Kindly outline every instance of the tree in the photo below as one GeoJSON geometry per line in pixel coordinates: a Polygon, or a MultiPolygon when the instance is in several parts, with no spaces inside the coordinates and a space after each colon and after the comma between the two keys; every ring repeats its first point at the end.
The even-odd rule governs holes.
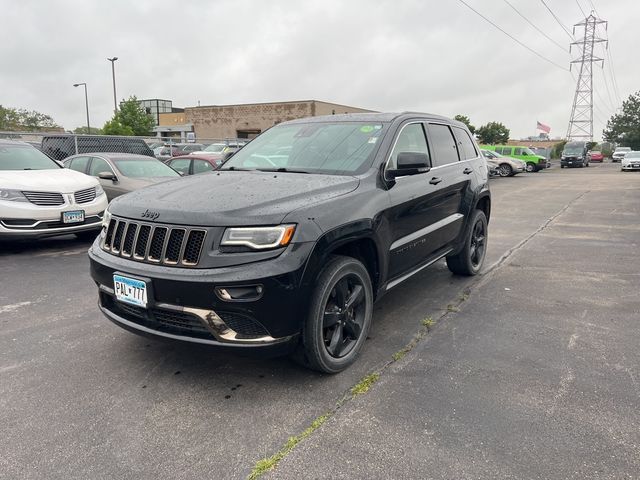
{"type": "Polygon", "coordinates": [[[117,120],[117,118],[113,118],[105,123],[102,129],[103,134],[105,135],[134,136],[134,131],[129,125],[124,125],[117,120]]]}
{"type": "Polygon", "coordinates": [[[621,112],[612,116],[608,121],[603,134],[605,140],[620,145],[629,147],[633,150],[640,150],[640,90],[634,94],[630,95],[623,103],[621,112]]]}
{"type": "Polygon", "coordinates": [[[476,131],[476,128],[470,122],[470,120],[467,116],[458,114],[459,115],[455,115],[454,119],[463,123],[467,126],[471,134],[474,135],[476,131]]]}
{"type": "Polygon", "coordinates": [[[554,145],[551,155],[554,159],[560,158],[565,145],[566,145],[567,142],[568,141],[564,140],[554,145]]]}
{"type": "Polygon", "coordinates": [[[59,128],[59,125],[55,122],[51,116],[32,110],[9,108],[4,107],[0,104],[0,130],[17,131],[36,131],[44,129],[59,128]]]}
{"type": "Polygon", "coordinates": [[[120,104],[119,110],[110,121],[107,122],[103,128],[104,135],[128,135],[147,136],[152,134],[152,130],[155,125],[155,121],[151,115],[148,115],[135,96],[131,96],[128,100],[123,100],[120,104]],[[122,133],[126,131],[132,133],[122,133]]]}
{"type": "Polygon", "coordinates": [[[74,129],[73,132],[76,134],[87,134],[98,135],[102,135],[103,133],[102,129],[98,128],[92,127],[88,130],[86,126],[82,126],[74,129]]]}
{"type": "Polygon", "coordinates": [[[477,135],[479,139],[480,143],[493,145],[494,144],[500,144],[505,143],[509,140],[510,130],[505,127],[502,123],[496,122],[490,122],[482,126],[477,131],[477,135]]]}

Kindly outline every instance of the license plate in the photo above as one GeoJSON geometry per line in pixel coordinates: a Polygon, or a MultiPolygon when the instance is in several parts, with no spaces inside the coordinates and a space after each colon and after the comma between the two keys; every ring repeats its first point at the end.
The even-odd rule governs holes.
{"type": "Polygon", "coordinates": [[[640,164],[633,164],[632,167],[635,168],[640,168],[640,164]]]}
{"type": "Polygon", "coordinates": [[[82,223],[85,219],[84,210],[79,210],[75,211],[70,211],[62,212],[62,222],[65,224],[82,223]]]}
{"type": "Polygon", "coordinates": [[[144,281],[129,278],[118,275],[113,275],[114,283],[114,289],[117,300],[126,303],[146,308],[147,304],[147,287],[144,281]]]}

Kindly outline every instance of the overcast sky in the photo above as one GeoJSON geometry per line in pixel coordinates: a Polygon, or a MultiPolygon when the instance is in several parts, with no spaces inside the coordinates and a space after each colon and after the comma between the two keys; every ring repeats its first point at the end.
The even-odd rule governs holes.
{"type": "MultiPolygon", "coordinates": [[[[32,109],[48,114],[68,130],[86,124],[82,87],[74,88],[73,83],[87,82],[92,126],[102,126],[113,113],[111,65],[106,59],[117,55],[116,80],[118,99],[129,97],[170,99],[177,107],[314,99],[383,111],[417,110],[446,115],[467,114],[475,126],[498,120],[511,129],[512,139],[536,134],[536,120],[551,126],[551,136],[565,136],[576,84],[569,73],[539,58],[491,26],[457,0],[323,0],[200,0],[196,1],[136,0],[0,0],[3,16],[0,38],[0,105],[32,109]]],[[[579,5],[588,15],[592,2],[601,18],[609,21],[608,35],[620,100],[640,89],[640,63],[637,59],[640,2],[633,0],[546,0],[547,4],[568,29],[583,18],[579,5]]],[[[464,0],[534,50],[565,68],[572,57],[521,19],[504,0],[464,0]]],[[[605,122],[619,105],[608,65],[604,64],[609,94],[600,67],[594,68],[595,136],[599,139],[605,122]]],[[[564,48],[571,41],[540,0],[508,0],[518,10],[564,48]]],[[[595,54],[605,55],[600,46],[595,54]]]]}

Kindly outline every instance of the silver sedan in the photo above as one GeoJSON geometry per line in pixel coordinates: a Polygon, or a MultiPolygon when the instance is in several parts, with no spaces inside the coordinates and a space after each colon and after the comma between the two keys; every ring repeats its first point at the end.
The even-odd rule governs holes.
{"type": "Polygon", "coordinates": [[[526,170],[526,165],[523,161],[499,154],[493,151],[485,150],[480,150],[485,157],[490,170],[495,170],[499,176],[504,177],[513,176],[526,170]]]}

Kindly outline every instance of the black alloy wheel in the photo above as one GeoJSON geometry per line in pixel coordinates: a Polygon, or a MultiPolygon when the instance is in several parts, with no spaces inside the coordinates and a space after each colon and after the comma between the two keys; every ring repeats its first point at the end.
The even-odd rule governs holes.
{"type": "Polygon", "coordinates": [[[354,362],[363,346],[371,326],[373,311],[373,291],[370,277],[366,267],[357,258],[334,255],[317,277],[314,291],[310,300],[309,311],[302,333],[302,341],[293,356],[295,360],[310,368],[327,373],[337,373],[345,369],[354,362]]]}
{"type": "Polygon", "coordinates": [[[469,276],[476,275],[482,267],[486,253],[488,233],[488,224],[486,216],[484,212],[480,210],[474,210],[471,216],[467,229],[466,240],[462,248],[457,254],[446,257],[447,265],[450,271],[455,274],[469,276]]]}
{"type": "Polygon", "coordinates": [[[470,246],[470,259],[474,268],[478,268],[482,265],[486,251],[486,236],[487,224],[479,219],[477,219],[472,231],[470,246]]]}
{"type": "Polygon", "coordinates": [[[508,177],[512,175],[512,169],[510,165],[505,163],[501,164],[498,169],[499,175],[502,177],[508,177]]]}

